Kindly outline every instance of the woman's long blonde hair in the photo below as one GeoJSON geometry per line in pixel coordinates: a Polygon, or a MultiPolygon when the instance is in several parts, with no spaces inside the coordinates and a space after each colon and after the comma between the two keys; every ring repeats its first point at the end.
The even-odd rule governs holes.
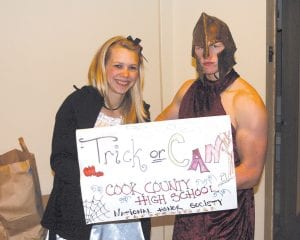
{"type": "Polygon", "coordinates": [[[90,66],[88,74],[88,83],[98,89],[101,95],[105,98],[108,93],[108,84],[106,74],[106,64],[110,57],[111,53],[111,49],[115,46],[123,47],[134,52],[138,55],[139,61],[139,76],[136,82],[132,88],[125,94],[124,101],[121,108],[122,117],[125,124],[127,123],[144,122],[147,117],[146,111],[144,107],[143,97],[144,75],[144,65],[143,61],[142,48],[138,42],[134,41],[130,37],[126,38],[121,36],[115,36],[105,42],[95,55],[90,66]]]}

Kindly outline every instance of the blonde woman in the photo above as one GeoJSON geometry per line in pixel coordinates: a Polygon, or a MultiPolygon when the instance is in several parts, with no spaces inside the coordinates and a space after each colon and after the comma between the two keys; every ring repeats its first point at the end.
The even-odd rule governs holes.
{"type": "Polygon", "coordinates": [[[48,239],[91,240],[101,239],[110,240],[119,240],[123,239],[138,240],[150,239],[150,219],[98,224],[92,225],[86,225],[84,215],[80,186],[80,181],[75,134],[76,129],[98,127],[150,121],[149,105],[144,102],[142,94],[144,77],[144,59],[139,38],[116,36],[106,41],[93,58],[88,75],[89,85],[76,90],[67,97],[57,112],[52,143],[52,150],[50,162],[52,170],[55,172],[53,188],[42,220],[42,225],[49,230],[48,239]]]}

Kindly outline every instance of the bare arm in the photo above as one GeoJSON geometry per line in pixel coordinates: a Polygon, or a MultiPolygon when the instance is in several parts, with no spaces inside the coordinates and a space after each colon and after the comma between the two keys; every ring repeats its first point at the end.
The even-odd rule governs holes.
{"type": "Polygon", "coordinates": [[[253,93],[237,96],[234,103],[236,126],[236,141],[239,155],[241,159],[241,163],[236,169],[237,189],[244,189],[251,188],[258,184],[264,167],[267,144],[267,113],[264,105],[258,94],[254,91],[253,93]]]}
{"type": "Polygon", "coordinates": [[[195,80],[188,80],[184,82],[184,83],[180,88],[174,97],[171,103],[155,118],[155,121],[169,120],[174,119],[178,119],[179,108],[181,103],[181,101],[186,92],[194,81],[195,80]]]}

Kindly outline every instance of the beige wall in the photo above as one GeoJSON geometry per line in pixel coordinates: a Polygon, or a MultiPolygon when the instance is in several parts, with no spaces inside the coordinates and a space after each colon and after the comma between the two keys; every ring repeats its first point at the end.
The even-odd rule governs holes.
{"type": "MultiPolygon", "coordinates": [[[[112,0],[108,1],[100,0],[25,0],[1,0],[0,5],[0,75],[1,83],[0,106],[1,113],[0,120],[0,154],[14,148],[19,148],[17,141],[19,136],[23,136],[30,150],[36,155],[42,190],[45,195],[51,191],[52,177],[49,165],[50,145],[55,113],[63,100],[72,90],[72,85],[83,86],[86,82],[87,70],[93,55],[103,41],[114,35],[131,35],[141,38],[147,60],[146,71],[145,100],[151,104],[152,119],[169,103],[178,88],[185,79],[194,78],[195,74],[190,55],[192,30],[202,11],[217,16],[228,23],[238,48],[236,56],[237,61],[236,70],[256,88],[265,99],[266,33],[266,2],[258,0],[228,0],[224,1],[212,0],[143,0],[112,0]]],[[[263,239],[264,205],[264,182],[263,178],[256,194],[256,240],[263,239]]],[[[170,239],[172,227],[172,218],[155,218],[154,223],[153,240],[170,239]]]]}

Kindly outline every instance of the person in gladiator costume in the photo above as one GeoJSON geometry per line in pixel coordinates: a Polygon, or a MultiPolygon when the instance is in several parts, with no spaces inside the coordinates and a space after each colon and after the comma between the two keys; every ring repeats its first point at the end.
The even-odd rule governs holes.
{"type": "Polygon", "coordinates": [[[267,114],[265,106],[257,91],[233,69],[235,62],[234,55],[236,47],[228,26],[218,18],[202,13],[193,31],[192,54],[196,61],[196,68],[199,78],[185,81],[170,104],[156,117],[157,121],[173,119],[177,119],[223,115],[229,115],[231,120],[235,168],[237,187],[238,209],[203,213],[176,215],[172,240],[204,240],[208,239],[243,240],[254,239],[254,198],[253,187],[258,184],[264,167],[267,144],[267,114]]]}

